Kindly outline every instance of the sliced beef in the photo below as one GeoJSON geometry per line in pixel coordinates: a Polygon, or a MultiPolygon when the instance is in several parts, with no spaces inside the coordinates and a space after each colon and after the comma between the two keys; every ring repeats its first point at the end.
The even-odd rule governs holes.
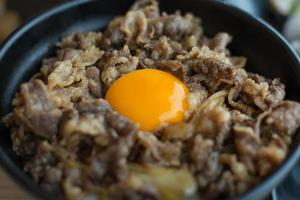
{"type": "Polygon", "coordinates": [[[102,96],[102,86],[100,78],[100,70],[96,67],[92,66],[94,67],[91,67],[87,68],[86,72],[86,76],[89,82],[89,89],[91,94],[97,98],[101,98],[102,96]]]}
{"type": "Polygon", "coordinates": [[[42,81],[37,79],[25,84],[21,85],[21,91],[20,95],[21,95],[24,101],[24,106],[15,109],[14,115],[19,118],[19,120],[26,124],[29,130],[33,133],[39,136],[43,137],[47,139],[51,139],[55,138],[58,130],[59,123],[62,113],[62,111],[55,107],[51,101],[48,94],[46,86],[42,81]]]}
{"type": "Polygon", "coordinates": [[[224,33],[218,33],[213,37],[209,43],[209,48],[217,52],[221,52],[228,53],[227,46],[230,42],[231,42],[232,38],[228,33],[224,33]]]}
{"type": "Polygon", "coordinates": [[[273,108],[272,107],[272,112],[266,117],[262,125],[263,129],[264,134],[277,134],[282,136],[289,135],[287,136],[292,136],[300,126],[300,104],[296,102],[288,101],[283,101],[277,105],[273,108]]]}

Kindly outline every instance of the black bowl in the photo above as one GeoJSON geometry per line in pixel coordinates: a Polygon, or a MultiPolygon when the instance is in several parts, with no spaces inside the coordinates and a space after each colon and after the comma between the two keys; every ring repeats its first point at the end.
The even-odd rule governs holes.
{"type": "MultiPolygon", "coordinates": [[[[80,0],[60,5],[31,20],[13,34],[2,47],[0,51],[0,64],[1,68],[0,79],[0,116],[1,118],[11,111],[11,101],[20,84],[21,83],[28,80],[33,74],[39,70],[42,58],[46,57],[52,54],[56,43],[63,37],[76,31],[82,31],[101,30],[114,16],[123,14],[133,2],[133,0],[114,0],[106,1],[84,0],[80,0]]],[[[300,101],[300,67],[300,61],[296,54],[280,34],[263,21],[254,18],[242,11],[236,8],[217,1],[181,0],[160,0],[161,9],[172,12],[178,9],[184,12],[191,12],[202,18],[206,34],[211,35],[220,31],[226,31],[233,35],[234,40],[230,47],[233,54],[246,56],[249,60],[248,65],[248,70],[257,72],[268,77],[280,77],[282,81],[286,84],[287,94],[287,98],[300,101]]],[[[38,198],[51,200],[58,198],[46,192],[39,186],[32,181],[32,179],[23,172],[21,162],[12,149],[9,131],[1,123],[0,128],[0,160],[5,170],[21,185],[38,198]]],[[[246,193],[236,198],[245,200],[260,199],[269,194],[271,190],[285,177],[294,165],[300,155],[300,133],[293,141],[290,153],[288,157],[280,167],[258,185],[246,193]]]]}

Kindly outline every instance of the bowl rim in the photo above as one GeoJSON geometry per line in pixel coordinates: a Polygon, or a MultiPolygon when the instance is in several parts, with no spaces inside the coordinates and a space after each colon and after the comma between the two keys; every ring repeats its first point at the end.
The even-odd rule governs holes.
{"type": "MultiPolygon", "coordinates": [[[[70,9],[74,9],[76,7],[83,6],[92,2],[96,2],[98,0],[78,0],[76,1],[72,1],[61,3],[43,12],[28,20],[24,23],[9,36],[0,47],[0,61],[4,58],[6,53],[10,48],[22,35],[47,19],[70,9]]],[[[270,184],[277,185],[289,172],[296,163],[300,156],[300,144],[298,144],[289,152],[288,156],[280,166],[258,184],[253,187],[246,192],[239,196],[235,197],[235,200],[249,200],[256,199],[258,195],[260,196],[269,190],[270,184]]],[[[34,197],[40,199],[58,199],[47,192],[33,181],[32,178],[25,174],[25,172],[14,164],[8,155],[3,150],[2,146],[0,146],[0,164],[7,175],[9,175],[15,183],[16,183],[29,194],[34,197]]],[[[260,28],[267,32],[279,43],[281,43],[282,47],[294,60],[298,65],[294,67],[300,67],[300,58],[296,52],[282,35],[274,28],[269,24],[263,20],[255,17],[244,11],[230,4],[219,1],[203,0],[208,4],[212,4],[210,5],[220,7],[228,12],[231,12],[239,17],[256,25],[260,28]]],[[[300,133],[298,130],[298,136],[300,133]]]]}

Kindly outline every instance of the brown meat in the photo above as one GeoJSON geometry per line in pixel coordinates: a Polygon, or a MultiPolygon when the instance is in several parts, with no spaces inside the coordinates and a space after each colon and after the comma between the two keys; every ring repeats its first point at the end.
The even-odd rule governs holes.
{"type": "Polygon", "coordinates": [[[138,159],[140,159],[145,163],[157,163],[164,166],[179,166],[180,164],[180,158],[181,150],[182,146],[181,143],[172,143],[167,141],[165,142],[159,141],[156,136],[150,135],[145,135],[148,133],[144,133],[140,132],[137,139],[138,142],[144,149],[141,154],[141,158],[138,159]]]}
{"type": "Polygon", "coordinates": [[[62,42],[58,43],[58,46],[63,49],[67,48],[82,49],[87,49],[93,46],[97,46],[100,44],[102,37],[102,33],[98,32],[89,32],[87,33],[76,33],[68,37],[64,38],[62,42]]]}
{"type": "Polygon", "coordinates": [[[298,103],[290,101],[283,101],[277,105],[273,108],[271,113],[265,119],[262,125],[264,134],[277,134],[283,136],[287,135],[289,136],[293,135],[300,126],[300,106],[298,103]]]}
{"type": "Polygon", "coordinates": [[[209,48],[217,52],[221,52],[228,53],[228,50],[226,49],[227,45],[231,42],[232,38],[228,33],[217,33],[211,40],[209,43],[209,48]]]}
{"type": "Polygon", "coordinates": [[[89,89],[91,94],[97,98],[101,98],[102,96],[102,87],[100,77],[100,72],[98,68],[94,67],[88,67],[86,71],[86,76],[89,82],[89,89]]]}
{"type": "Polygon", "coordinates": [[[183,17],[179,15],[176,15],[172,16],[166,17],[166,20],[164,22],[164,27],[163,34],[171,38],[178,38],[188,34],[192,32],[193,28],[193,21],[192,21],[187,17],[183,17]]]}
{"type": "Polygon", "coordinates": [[[219,156],[220,156],[218,152],[214,151],[214,141],[210,139],[205,139],[200,135],[198,135],[194,138],[193,143],[191,149],[189,153],[190,154],[190,158],[192,162],[190,167],[192,171],[195,175],[197,181],[200,188],[205,188],[211,184],[218,177],[222,171],[222,167],[219,162],[219,156]]]}
{"type": "Polygon", "coordinates": [[[196,133],[201,135],[206,138],[214,139],[217,145],[221,147],[222,146],[224,141],[228,136],[230,129],[230,114],[228,111],[221,107],[215,107],[214,109],[204,112],[197,118],[195,130],[196,133]]]}
{"type": "Polygon", "coordinates": [[[42,81],[37,79],[30,82],[22,85],[20,94],[24,100],[24,107],[17,108],[13,114],[18,117],[29,129],[33,133],[44,138],[51,139],[55,138],[57,133],[59,124],[60,118],[62,114],[62,111],[56,108],[51,101],[45,85],[42,81]]]}
{"type": "Polygon", "coordinates": [[[190,70],[184,65],[180,62],[175,60],[163,60],[158,63],[157,62],[157,67],[162,70],[165,71],[166,71],[172,74],[181,80],[184,80],[182,81],[187,82],[188,78],[188,74],[190,70]]]}

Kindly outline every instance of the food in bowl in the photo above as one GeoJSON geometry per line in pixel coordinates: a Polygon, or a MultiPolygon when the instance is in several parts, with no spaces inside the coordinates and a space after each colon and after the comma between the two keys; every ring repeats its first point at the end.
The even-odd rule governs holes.
{"type": "Polygon", "coordinates": [[[246,71],[246,58],[232,55],[227,47],[232,38],[228,33],[217,33],[212,39],[204,35],[200,19],[188,13],[184,14],[177,12],[173,14],[160,13],[157,2],[152,0],[136,1],[125,16],[114,18],[103,32],[76,33],[65,38],[57,44],[57,50],[54,56],[43,61],[40,72],[34,75],[29,82],[22,84],[13,101],[13,111],[6,118],[6,124],[10,128],[15,152],[23,159],[25,171],[31,175],[36,182],[51,192],[67,199],[187,199],[191,198],[212,199],[231,198],[243,193],[256,185],[277,168],[287,156],[292,139],[300,125],[300,105],[296,102],[284,100],[285,94],[284,86],[279,79],[271,79],[246,71]]]}

